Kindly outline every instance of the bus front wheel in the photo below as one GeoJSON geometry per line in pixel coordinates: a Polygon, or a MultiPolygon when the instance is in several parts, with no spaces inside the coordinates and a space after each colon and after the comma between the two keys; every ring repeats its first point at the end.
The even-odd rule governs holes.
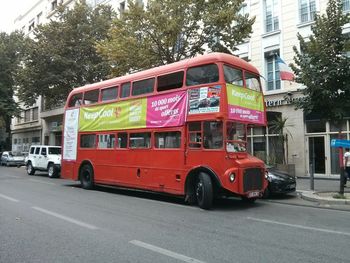
{"type": "Polygon", "coordinates": [[[94,185],[94,174],[92,166],[89,164],[84,164],[81,169],[80,172],[80,180],[82,188],[88,190],[93,189],[94,185]]]}
{"type": "Polygon", "coordinates": [[[198,177],[197,184],[196,182],[195,192],[197,200],[197,202],[200,208],[205,209],[209,209],[212,207],[213,199],[213,189],[212,182],[210,176],[206,173],[201,172],[198,177]]]}

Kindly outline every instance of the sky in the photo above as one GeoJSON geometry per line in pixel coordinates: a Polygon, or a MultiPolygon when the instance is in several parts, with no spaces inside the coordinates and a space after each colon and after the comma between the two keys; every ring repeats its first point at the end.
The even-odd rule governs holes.
{"type": "Polygon", "coordinates": [[[35,4],[38,0],[0,0],[0,32],[5,32],[10,33],[13,29],[14,20],[21,14],[22,14],[29,8],[35,4]]]}

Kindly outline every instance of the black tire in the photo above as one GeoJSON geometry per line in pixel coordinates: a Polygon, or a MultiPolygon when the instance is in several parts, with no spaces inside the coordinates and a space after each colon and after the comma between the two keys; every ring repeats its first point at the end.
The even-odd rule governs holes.
{"type": "Polygon", "coordinates": [[[92,166],[89,164],[84,164],[80,170],[80,174],[79,175],[82,188],[85,189],[89,190],[94,188],[94,174],[92,166]]]}
{"type": "Polygon", "coordinates": [[[29,161],[27,164],[26,168],[28,176],[29,175],[34,175],[35,171],[34,167],[33,167],[31,162],[29,161]]]}
{"type": "Polygon", "coordinates": [[[203,209],[207,209],[207,210],[212,208],[213,200],[213,188],[211,179],[209,175],[205,173],[201,172],[198,177],[195,188],[195,191],[197,199],[198,206],[203,209]]]}
{"type": "Polygon", "coordinates": [[[57,167],[52,163],[51,162],[48,166],[48,176],[49,178],[53,178],[57,177],[58,173],[57,167]]]}

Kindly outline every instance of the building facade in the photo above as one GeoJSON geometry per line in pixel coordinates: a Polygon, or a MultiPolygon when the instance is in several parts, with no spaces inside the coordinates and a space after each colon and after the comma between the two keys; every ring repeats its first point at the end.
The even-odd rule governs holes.
{"type": "MultiPolygon", "coordinates": [[[[320,120],[320,116],[305,116],[302,110],[295,110],[292,101],[302,97],[301,91],[304,87],[298,83],[280,80],[276,54],[288,64],[293,62],[294,53],[293,46],[299,47],[297,32],[307,40],[312,33],[311,27],[314,23],[314,13],[325,13],[328,0],[246,0],[242,8],[241,13],[256,17],[251,38],[241,45],[235,53],[240,57],[249,61],[259,68],[262,77],[262,85],[264,90],[268,121],[274,120],[278,116],[287,119],[284,135],[284,142],[278,139],[279,134],[273,134],[271,127],[253,129],[249,130],[250,144],[250,151],[264,160],[268,163],[282,163],[281,156],[285,156],[285,161],[295,167],[295,174],[299,176],[309,175],[313,169],[316,176],[329,177],[339,177],[339,167],[338,150],[330,147],[330,140],[338,137],[338,131],[332,122],[325,122],[320,120]]],[[[342,135],[344,139],[350,139],[349,119],[342,124],[342,135]]],[[[350,12],[350,0],[343,0],[343,12],[350,12]]],[[[350,34],[350,24],[343,29],[344,34],[350,34]]]]}
{"type": "MultiPolygon", "coordinates": [[[[246,0],[242,6],[240,13],[256,17],[251,37],[237,47],[236,55],[250,62],[258,68],[261,74],[266,106],[268,112],[267,117],[270,122],[278,117],[287,118],[282,140],[281,134],[275,134],[271,127],[248,128],[249,139],[248,144],[251,153],[271,164],[288,163],[291,168],[290,172],[300,176],[310,175],[311,163],[314,168],[315,175],[326,177],[335,177],[339,176],[338,154],[336,149],[330,147],[330,140],[338,136],[337,130],[331,122],[320,121],[320,116],[305,116],[301,110],[295,110],[292,101],[302,97],[301,91],[303,86],[294,82],[280,80],[276,54],[288,64],[293,62],[294,53],[293,46],[299,47],[297,36],[298,32],[306,39],[312,34],[311,27],[314,23],[313,17],[315,13],[324,13],[326,9],[328,0],[246,0]]],[[[60,145],[62,136],[63,107],[48,107],[40,97],[36,105],[23,111],[23,120],[14,121],[12,126],[13,142],[13,149],[26,149],[27,145],[38,142],[43,144],[60,145]],[[32,119],[26,118],[26,114],[32,114],[32,119]],[[37,107],[39,117],[35,114],[37,107]]],[[[16,20],[14,28],[21,29],[31,37],[32,30],[39,24],[47,22],[54,18],[56,8],[60,3],[71,7],[77,0],[40,0],[16,20]]],[[[110,4],[119,13],[124,11],[127,6],[127,0],[90,0],[86,2],[93,6],[100,4],[110,4]]],[[[350,139],[350,120],[345,120],[342,126],[344,139],[350,139]]],[[[343,0],[345,13],[350,11],[350,0],[343,0]]],[[[350,33],[350,24],[344,28],[344,34],[350,33]]]]}

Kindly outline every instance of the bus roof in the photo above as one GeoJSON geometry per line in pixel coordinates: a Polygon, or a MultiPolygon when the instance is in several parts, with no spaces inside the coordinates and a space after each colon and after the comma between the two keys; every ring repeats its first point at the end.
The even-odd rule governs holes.
{"type": "Polygon", "coordinates": [[[114,85],[132,81],[144,79],[156,76],[178,71],[186,68],[209,63],[221,62],[229,64],[238,66],[255,74],[259,74],[258,70],[255,67],[244,60],[235,56],[223,53],[211,53],[204,55],[200,55],[196,57],[183,60],[166,65],[160,66],[150,69],[141,71],[131,74],[120,77],[118,77],[103,81],[92,84],[89,84],[75,89],[70,93],[76,93],[92,89],[104,87],[109,87],[114,85]]]}

